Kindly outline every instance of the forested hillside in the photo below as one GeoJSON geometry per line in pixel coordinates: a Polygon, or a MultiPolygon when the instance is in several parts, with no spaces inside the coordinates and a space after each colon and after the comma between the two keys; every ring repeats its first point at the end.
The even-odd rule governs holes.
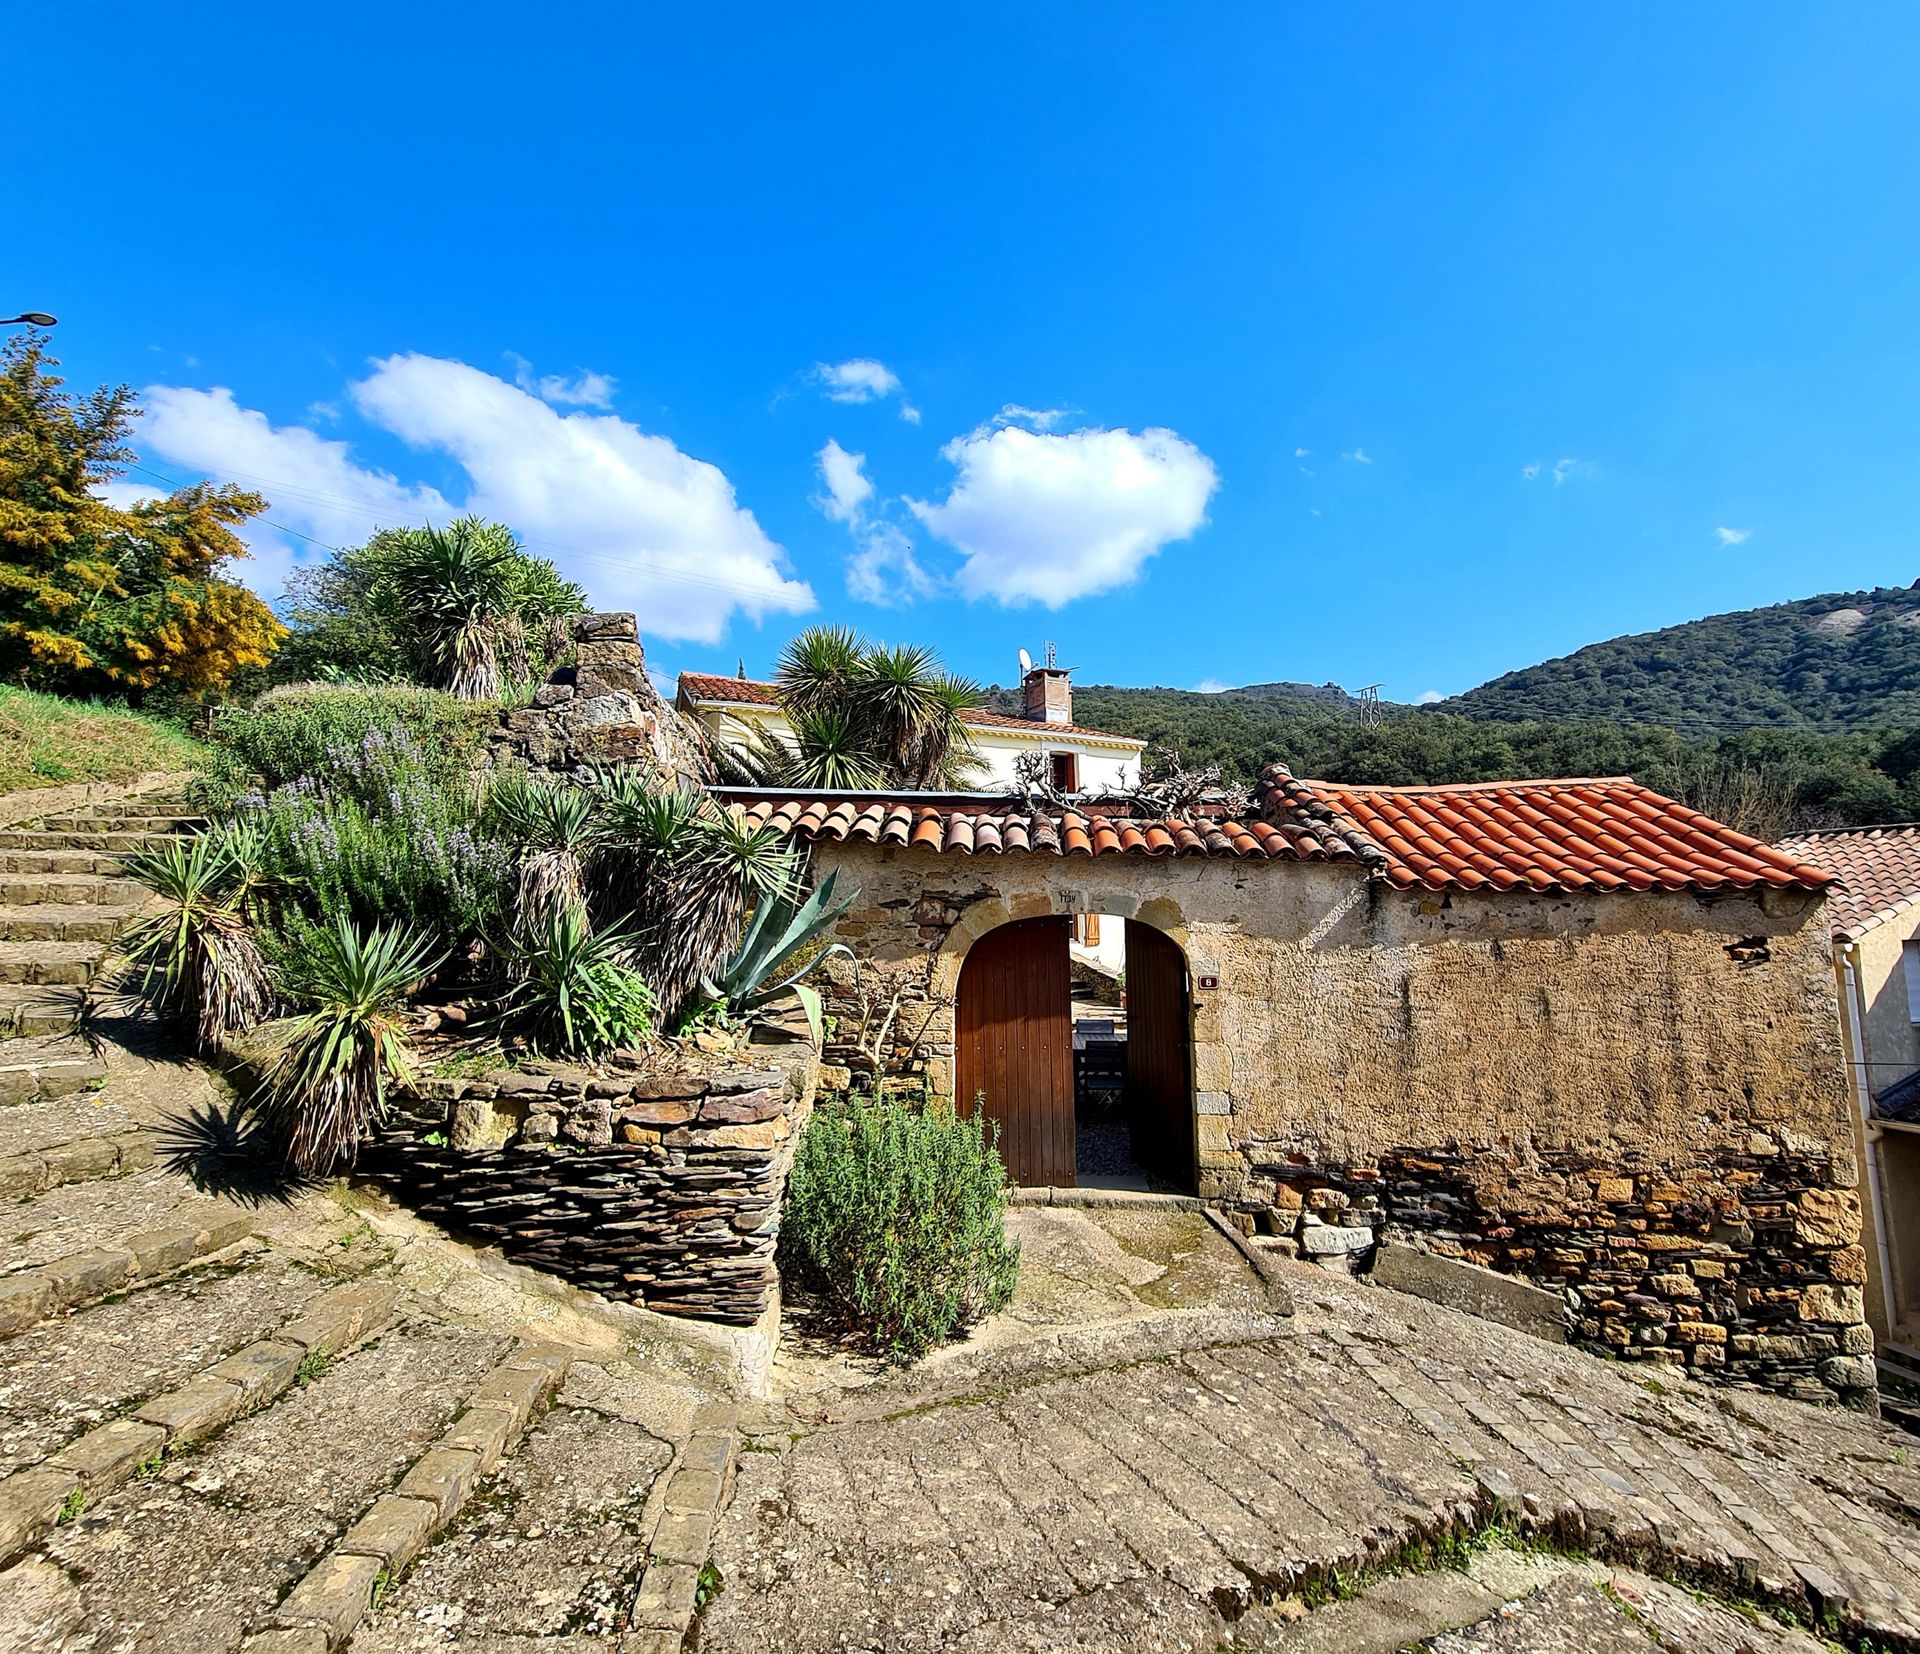
{"type": "Polygon", "coordinates": [[[1834,593],[1770,607],[1720,614],[1653,632],[1596,642],[1569,655],[1504,675],[1443,703],[1445,709],[1477,718],[1606,718],[1668,725],[1697,736],[1756,726],[1826,730],[1920,726],[1920,591],[1919,587],[1834,593]]]}

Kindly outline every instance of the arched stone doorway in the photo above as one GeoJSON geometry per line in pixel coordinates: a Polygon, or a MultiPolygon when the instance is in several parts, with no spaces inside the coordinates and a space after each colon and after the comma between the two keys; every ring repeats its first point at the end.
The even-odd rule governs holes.
{"type": "MultiPolygon", "coordinates": [[[[961,964],[956,992],[955,1094],[962,1112],[978,1105],[1001,1126],[1001,1153],[1016,1184],[1072,1188],[1081,1181],[1069,948],[1073,920],[1068,915],[1047,915],[1001,923],[976,939],[961,964]]],[[[1125,1107],[1134,1160],[1154,1185],[1192,1192],[1196,1177],[1190,982],[1180,945],[1150,925],[1128,918],[1125,1107]]]]}

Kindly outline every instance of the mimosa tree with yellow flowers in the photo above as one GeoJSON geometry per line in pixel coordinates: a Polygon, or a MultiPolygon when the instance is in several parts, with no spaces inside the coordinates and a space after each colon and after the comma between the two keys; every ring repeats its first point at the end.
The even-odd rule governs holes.
{"type": "Polygon", "coordinates": [[[223,691],[240,669],[267,665],[287,632],[264,603],[223,572],[247,551],[234,530],[265,509],[264,499],[236,487],[195,484],[160,498],[123,506],[111,503],[101,492],[134,459],[125,439],[140,410],[129,386],[101,387],[81,396],[64,389],[42,331],[17,334],[0,349],[0,679],[60,693],[197,696],[223,691]]]}

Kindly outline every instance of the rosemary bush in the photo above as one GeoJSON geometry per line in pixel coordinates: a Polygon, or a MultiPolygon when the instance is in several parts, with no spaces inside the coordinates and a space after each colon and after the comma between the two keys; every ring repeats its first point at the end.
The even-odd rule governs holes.
{"type": "Polygon", "coordinates": [[[1004,1231],[1006,1178],[994,1128],[980,1111],[961,1119],[947,1106],[856,1097],[816,1112],[795,1152],[781,1234],[782,1257],[797,1277],[857,1339],[894,1362],[905,1365],[1008,1303],[1016,1285],[1020,1252],[1004,1231]]]}

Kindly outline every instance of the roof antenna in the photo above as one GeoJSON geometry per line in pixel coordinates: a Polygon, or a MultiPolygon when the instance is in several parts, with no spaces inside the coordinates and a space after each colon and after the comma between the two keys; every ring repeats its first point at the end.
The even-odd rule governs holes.
{"type": "Polygon", "coordinates": [[[1056,646],[1051,640],[1045,643],[1045,662],[1047,670],[1053,670],[1057,668],[1057,653],[1056,646]]]}
{"type": "Polygon", "coordinates": [[[737,657],[737,679],[744,682],[746,676],[744,669],[744,657],[737,657]]]}

